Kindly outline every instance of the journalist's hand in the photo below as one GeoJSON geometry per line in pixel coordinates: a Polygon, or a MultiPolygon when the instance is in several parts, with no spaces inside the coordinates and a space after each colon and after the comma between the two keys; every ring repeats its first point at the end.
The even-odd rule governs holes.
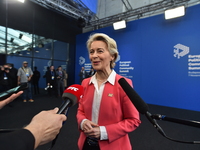
{"type": "Polygon", "coordinates": [[[39,145],[41,145],[49,142],[53,140],[59,132],[62,126],[63,121],[67,120],[66,119],[66,116],[62,114],[55,114],[58,112],[58,108],[55,108],[55,109],[47,111],[43,111],[38,114],[35,116],[33,118],[31,122],[25,129],[27,129],[34,135],[35,139],[35,148],[39,145]]]}

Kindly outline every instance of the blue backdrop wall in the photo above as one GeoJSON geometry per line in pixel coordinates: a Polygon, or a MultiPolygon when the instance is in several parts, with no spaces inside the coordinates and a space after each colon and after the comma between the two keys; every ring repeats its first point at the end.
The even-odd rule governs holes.
{"type": "Polygon", "coordinates": [[[200,4],[186,9],[186,15],[179,18],[168,20],[164,20],[164,14],[151,17],[130,22],[127,24],[127,28],[115,31],[113,27],[109,27],[78,35],[77,37],[76,52],[76,83],[79,83],[79,78],[78,74],[82,66],[85,66],[88,72],[91,66],[88,56],[88,53],[86,47],[86,42],[90,34],[95,33],[105,33],[115,39],[118,44],[118,48],[120,56],[115,67],[115,71],[119,74],[132,79],[136,91],[147,103],[191,110],[200,111],[200,41],[199,43],[200,35],[200,17],[197,15],[200,14],[200,4]]]}

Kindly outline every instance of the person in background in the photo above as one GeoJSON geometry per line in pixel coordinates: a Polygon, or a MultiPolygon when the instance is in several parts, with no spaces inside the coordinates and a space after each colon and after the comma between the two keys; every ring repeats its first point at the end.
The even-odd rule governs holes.
{"type": "Polygon", "coordinates": [[[63,70],[65,77],[63,80],[64,82],[64,87],[66,90],[67,86],[67,83],[68,75],[66,71],[66,70],[63,69],[63,70]]]}
{"type": "Polygon", "coordinates": [[[48,95],[51,96],[52,96],[52,94],[56,96],[56,98],[58,94],[57,93],[57,87],[56,76],[56,72],[53,65],[51,66],[50,67],[48,71],[47,69],[46,76],[46,81],[48,87],[50,87],[46,90],[48,90],[48,95]]]}
{"type": "Polygon", "coordinates": [[[31,83],[31,79],[33,75],[32,69],[29,67],[28,66],[28,62],[26,61],[24,61],[22,65],[23,66],[19,68],[18,71],[17,75],[18,77],[18,85],[23,84],[21,83],[26,83],[28,84],[28,88],[25,90],[24,91],[23,96],[22,94],[23,100],[23,102],[27,102],[27,97],[29,101],[30,102],[34,102],[34,100],[32,98],[32,92],[31,83]]]}
{"type": "Polygon", "coordinates": [[[34,68],[32,80],[32,83],[34,87],[34,92],[35,96],[36,94],[40,94],[39,89],[39,85],[40,73],[37,69],[36,65],[34,68]]]}
{"type": "Polygon", "coordinates": [[[63,79],[65,78],[65,75],[63,71],[61,66],[60,65],[57,69],[56,74],[57,83],[57,87],[58,97],[62,97],[60,96],[63,94],[64,88],[64,83],[63,79]]]}
{"type": "MultiPolygon", "coordinates": [[[[33,117],[31,121],[27,126],[22,129],[7,133],[6,134],[0,135],[0,144],[1,150],[31,150],[35,149],[40,145],[42,145],[51,141],[56,137],[60,130],[64,121],[66,121],[66,116],[62,114],[55,114],[58,112],[58,108],[55,108],[55,109],[47,111],[42,111],[33,117]]],[[[24,92],[20,91],[19,93],[13,94],[8,98],[2,101],[0,101],[0,109],[4,107],[7,104],[11,102],[16,98],[24,92]]]]}
{"type": "Polygon", "coordinates": [[[50,69],[49,65],[47,68],[46,66],[46,71],[44,75],[43,74],[43,78],[46,78],[46,74],[50,69]]]}
{"type": "Polygon", "coordinates": [[[83,79],[87,78],[88,77],[88,73],[86,72],[84,67],[82,67],[80,73],[79,72],[80,81],[80,85],[82,83],[83,79]]]}
{"type": "Polygon", "coordinates": [[[95,70],[91,67],[89,74],[89,77],[93,76],[95,74],[95,70]]]}
{"type": "MultiPolygon", "coordinates": [[[[46,75],[47,73],[50,69],[49,65],[47,68],[46,66],[46,71],[44,75],[43,74],[43,78],[46,78],[46,75]]],[[[46,86],[47,84],[47,78],[46,80],[46,86]]]]}
{"type": "MultiPolygon", "coordinates": [[[[80,136],[78,140],[78,146],[80,150],[133,150],[128,136],[128,133],[133,131],[139,126],[141,122],[139,117],[139,113],[128,97],[119,84],[118,81],[122,76],[119,75],[114,71],[115,61],[118,55],[117,45],[115,41],[111,38],[105,34],[101,33],[97,33],[90,36],[87,42],[87,45],[89,56],[92,66],[96,71],[95,75],[82,81],[82,85],[84,89],[84,96],[79,102],[77,114],[77,118],[78,126],[80,130],[80,136]]],[[[132,85],[132,81],[130,79],[123,77],[130,85],[132,85]]]]}
{"type": "Polygon", "coordinates": [[[17,74],[18,70],[13,66],[15,65],[11,63],[7,63],[8,67],[9,65],[11,79],[12,81],[12,88],[17,87],[18,83],[18,79],[17,74]]]}
{"type": "Polygon", "coordinates": [[[8,90],[12,88],[12,80],[10,72],[10,69],[8,65],[6,64],[2,66],[1,65],[0,72],[0,92],[2,92],[8,90]]]}

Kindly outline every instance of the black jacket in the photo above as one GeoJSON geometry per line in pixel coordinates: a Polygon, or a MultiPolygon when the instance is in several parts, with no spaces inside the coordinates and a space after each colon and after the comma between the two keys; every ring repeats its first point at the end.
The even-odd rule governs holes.
{"type": "Polygon", "coordinates": [[[3,150],[32,150],[34,149],[35,139],[31,132],[30,131],[25,129],[22,129],[20,130],[8,133],[0,133],[0,149],[3,150]]]}
{"type": "Polygon", "coordinates": [[[46,73],[45,75],[46,76],[46,83],[50,83],[51,84],[51,83],[55,83],[56,82],[56,71],[55,70],[52,72],[49,69],[46,73]],[[52,78],[53,75],[54,77],[52,78]],[[54,79],[53,79],[54,78],[54,79]]]}
{"type": "Polygon", "coordinates": [[[12,87],[12,80],[10,74],[11,73],[6,73],[5,71],[1,71],[0,69],[0,85],[12,87]],[[6,80],[4,79],[6,76],[7,79],[6,80]]]}

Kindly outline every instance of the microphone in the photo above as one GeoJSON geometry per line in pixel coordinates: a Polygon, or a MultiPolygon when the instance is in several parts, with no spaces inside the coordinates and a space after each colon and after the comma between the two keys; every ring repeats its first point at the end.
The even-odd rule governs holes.
{"type": "Polygon", "coordinates": [[[59,108],[58,114],[63,114],[67,115],[68,109],[69,107],[73,106],[78,102],[81,97],[82,99],[83,93],[83,87],[81,85],[75,84],[70,86],[63,92],[62,99],[63,97],[64,101],[59,108]]]}
{"type": "Polygon", "coordinates": [[[120,78],[118,82],[119,82],[120,85],[126,94],[134,105],[138,111],[139,113],[144,114],[147,118],[153,125],[158,131],[160,133],[164,136],[165,136],[165,134],[161,127],[157,124],[156,120],[151,117],[152,116],[150,112],[148,112],[148,106],[137,93],[124,78],[120,78]]]}
{"type": "Polygon", "coordinates": [[[145,114],[148,110],[149,109],[148,106],[136,92],[129,84],[124,78],[120,78],[119,81],[118,81],[120,85],[126,94],[129,98],[136,108],[141,114],[145,114]]]}
{"type": "Polygon", "coordinates": [[[18,86],[8,90],[0,93],[0,101],[4,100],[9,97],[13,94],[26,89],[28,88],[28,84],[26,83],[22,83],[22,84],[18,86]]]}
{"type": "MultiPolygon", "coordinates": [[[[75,84],[70,86],[63,92],[62,99],[63,97],[64,101],[59,108],[59,112],[58,110],[57,114],[65,114],[67,116],[68,111],[70,107],[75,105],[83,95],[83,87],[81,85],[75,84]]],[[[51,150],[55,144],[58,136],[58,134],[55,139],[52,142],[50,149],[47,150],[51,150]]],[[[63,123],[64,125],[64,122],[63,123]]]]}
{"type": "MultiPolygon", "coordinates": [[[[160,134],[169,140],[176,142],[182,143],[195,144],[200,144],[200,141],[186,141],[176,140],[171,138],[167,136],[163,130],[158,124],[155,119],[157,119],[157,117],[148,112],[148,106],[142,99],[129,84],[124,78],[120,78],[118,82],[119,82],[120,85],[124,91],[131,101],[135,106],[138,111],[142,114],[146,114],[145,115],[149,121],[150,121],[160,134]]],[[[164,117],[163,119],[168,119],[164,117]]],[[[196,122],[195,123],[195,125],[197,125],[196,122]]],[[[194,123],[192,124],[193,126],[194,124],[194,123]]]]}

